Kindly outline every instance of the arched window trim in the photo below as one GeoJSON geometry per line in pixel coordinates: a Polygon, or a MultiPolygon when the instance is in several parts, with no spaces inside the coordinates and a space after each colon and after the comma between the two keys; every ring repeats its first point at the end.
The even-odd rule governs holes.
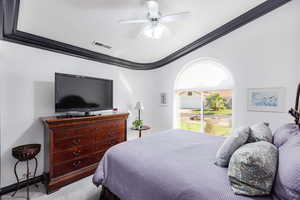
{"type": "MultiPolygon", "coordinates": [[[[177,106],[178,102],[177,92],[182,91],[192,90],[207,91],[214,91],[227,90],[231,90],[233,91],[233,95],[232,96],[233,100],[231,101],[235,102],[234,101],[235,79],[234,78],[232,72],[218,60],[213,58],[207,57],[202,57],[204,58],[199,58],[192,61],[184,65],[181,69],[177,74],[174,85],[174,90],[173,88],[175,99],[174,97],[173,112],[174,110],[173,117],[173,126],[174,128],[178,128],[177,119],[177,106]],[[182,89],[178,89],[178,83],[182,75],[187,69],[195,64],[196,63],[203,62],[206,61],[211,62],[215,64],[223,70],[231,80],[232,81],[232,85],[229,87],[205,88],[207,89],[199,88],[192,88],[182,89]]],[[[234,118],[234,112],[232,115],[232,121],[234,118]]]]}
{"type": "Polygon", "coordinates": [[[235,85],[235,81],[231,71],[226,67],[218,60],[214,58],[206,57],[202,57],[189,62],[182,67],[181,69],[177,74],[174,85],[174,91],[187,90],[203,90],[203,88],[194,88],[178,89],[178,83],[182,75],[188,68],[192,66],[196,63],[205,62],[211,62],[215,64],[219,67],[230,77],[232,82],[232,86],[230,87],[214,88],[209,88],[205,89],[206,91],[223,90],[229,89],[233,90],[235,85]]]}

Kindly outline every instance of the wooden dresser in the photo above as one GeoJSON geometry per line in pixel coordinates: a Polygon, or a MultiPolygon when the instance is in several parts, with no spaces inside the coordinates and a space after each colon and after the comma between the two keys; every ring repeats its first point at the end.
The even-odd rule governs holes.
{"type": "Polygon", "coordinates": [[[45,118],[41,118],[45,127],[45,143],[44,147],[45,155],[44,173],[45,179],[45,184],[47,189],[47,193],[51,193],[68,184],[90,175],[94,173],[98,165],[98,163],[106,151],[108,149],[114,145],[126,141],[127,123],[128,113],[120,114],[107,114],[99,116],[68,118],[59,119],[55,117],[45,118]]]}

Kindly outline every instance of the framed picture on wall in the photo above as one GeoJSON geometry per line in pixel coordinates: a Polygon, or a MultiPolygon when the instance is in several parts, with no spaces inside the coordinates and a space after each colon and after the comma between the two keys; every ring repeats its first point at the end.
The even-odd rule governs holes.
{"type": "Polygon", "coordinates": [[[163,93],[165,92],[161,93],[160,94],[160,106],[168,106],[168,102],[167,93],[163,93]]]}
{"type": "Polygon", "coordinates": [[[282,87],[276,87],[272,88],[256,88],[248,89],[248,111],[267,112],[286,112],[286,88],[282,87]]]}

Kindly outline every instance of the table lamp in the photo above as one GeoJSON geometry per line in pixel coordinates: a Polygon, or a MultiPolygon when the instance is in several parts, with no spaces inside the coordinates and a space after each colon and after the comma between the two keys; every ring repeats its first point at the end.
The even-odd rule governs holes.
{"type": "Polygon", "coordinates": [[[139,101],[135,104],[137,105],[133,108],[137,110],[138,110],[138,120],[141,120],[141,110],[144,110],[144,107],[142,102],[139,101]]]}

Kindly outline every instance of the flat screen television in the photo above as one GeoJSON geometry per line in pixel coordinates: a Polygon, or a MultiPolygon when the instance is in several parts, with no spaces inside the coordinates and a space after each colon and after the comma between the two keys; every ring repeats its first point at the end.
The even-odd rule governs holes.
{"type": "Polygon", "coordinates": [[[109,110],[113,109],[113,81],[111,80],[96,78],[74,75],[58,73],[55,73],[55,112],[71,112],[75,111],[80,112],[84,112],[87,114],[92,111],[109,110]]]}

